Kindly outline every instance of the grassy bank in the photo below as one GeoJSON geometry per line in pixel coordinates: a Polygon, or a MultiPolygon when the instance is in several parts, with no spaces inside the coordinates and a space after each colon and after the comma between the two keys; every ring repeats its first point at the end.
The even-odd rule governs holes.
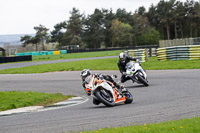
{"type": "Polygon", "coordinates": [[[63,95],[59,93],[53,94],[44,93],[34,92],[28,91],[30,92],[20,92],[12,91],[10,92],[0,92],[0,111],[2,111],[10,109],[20,108],[21,107],[41,105],[43,106],[45,105],[49,105],[53,103],[61,101],[69,98],[73,96],[63,96],[63,95]]]}
{"type": "Polygon", "coordinates": [[[143,68],[145,68],[147,70],[158,70],[173,69],[200,69],[200,60],[185,60],[169,61],[158,61],[156,57],[151,57],[148,62],[142,63],[143,68]]]}
{"type": "Polygon", "coordinates": [[[79,133],[199,133],[200,131],[200,118],[196,117],[198,118],[184,119],[183,119],[175,121],[171,121],[155,124],[147,124],[134,126],[130,126],[115,128],[111,128],[109,127],[104,129],[100,129],[95,131],[81,132],[79,133]]]}
{"type": "MultiPolygon", "coordinates": [[[[1,69],[0,74],[15,74],[34,73],[43,73],[47,72],[64,71],[77,71],[82,70],[86,68],[88,68],[92,70],[118,70],[117,64],[118,58],[114,58],[110,59],[106,59],[90,60],[79,61],[71,62],[60,63],[48,64],[39,65],[35,66],[31,66],[20,68],[15,68],[2,70],[1,69]]],[[[189,60],[169,61],[159,61],[155,58],[157,57],[151,57],[148,62],[142,63],[142,67],[147,70],[156,70],[175,69],[200,69],[200,60],[189,60]]]]}
{"type": "Polygon", "coordinates": [[[116,50],[114,51],[106,51],[96,52],[92,52],[76,53],[72,53],[57,55],[45,55],[33,56],[33,61],[38,61],[53,60],[65,59],[80,58],[96,57],[108,56],[112,56],[119,55],[122,50],[116,50]]]}
{"type": "Polygon", "coordinates": [[[81,70],[87,68],[91,69],[92,70],[113,70],[117,69],[117,67],[116,63],[117,59],[101,59],[99,60],[92,60],[82,61],[68,62],[62,63],[46,64],[34,66],[30,66],[21,68],[15,68],[3,70],[0,71],[0,74],[15,74],[34,73],[55,72],[53,71],[72,71],[81,70]]]}

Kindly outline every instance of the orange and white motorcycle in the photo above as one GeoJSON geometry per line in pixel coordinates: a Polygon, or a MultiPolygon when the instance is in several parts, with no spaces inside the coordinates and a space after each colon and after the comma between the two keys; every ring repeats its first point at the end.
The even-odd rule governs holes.
{"type": "Polygon", "coordinates": [[[133,97],[131,93],[127,90],[122,92],[119,92],[119,91],[111,82],[101,78],[97,77],[94,75],[90,75],[85,79],[86,83],[86,88],[85,90],[87,94],[93,96],[94,100],[96,100],[100,103],[102,103],[107,106],[111,107],[119,103],[123,103],[127,104],[132,103],[133,99],[133,97]]]}

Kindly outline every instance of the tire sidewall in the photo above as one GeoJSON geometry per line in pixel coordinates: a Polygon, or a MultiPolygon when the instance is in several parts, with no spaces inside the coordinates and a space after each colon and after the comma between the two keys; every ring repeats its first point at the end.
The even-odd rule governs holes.
{"type": "Polygon", "coordinates": [[[148,81],[147,83],[147,79],[146,81],[138,72],[137,76],[138,80],[146,86],[149,86],[148,81]]]}
{"type": "Polygon", "coordinates": [[[126,101],[123,103],[128,104],[129,104],[133,102],[133,98],[132,94],[128,91],[124,92],[123,93],[123,94],[126,98],[126,101]],[[126,97],[126,96],[127,93],[130,97],[126,97]]]}
{"type": "Polygon", "coordinates": [[[114,100],[111,102],[108,101],[101,96],[101,94],[100,90],[97,90],[95,93],[96,98],[102,103],[105,105],[109,107],[113,107],[115,104],[114,100]]]}

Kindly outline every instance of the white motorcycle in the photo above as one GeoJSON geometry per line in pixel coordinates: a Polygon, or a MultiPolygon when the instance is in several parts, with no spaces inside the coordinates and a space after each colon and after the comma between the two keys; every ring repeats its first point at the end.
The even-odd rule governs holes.
{"type": "Polygon", "coordinates": [[[150,85],[148,84],[147,75],[146,73],[141,66],[139,62],[130,62],[126,64],[126,77],[129,77],[131,80],[140,84],[142,83],[143,84],[146,86],[150,85]]]}
{"type": "Polygon", "coordinates": [[[87,84],[86,85],[85,84],[86,88],[85,90],[87,94],[93,96],[95,100],[96,100],[100,103],[102,103],[107,106],[111,107],[117,104],[118,103],[123,103],[128,104],[132,103],[133,99],[132,95],[128,90],[121,92],[110,82],[104,79],[99,78],[94,75],[91,75],[87,77],[85,81],[86,81],[87,84]]]}

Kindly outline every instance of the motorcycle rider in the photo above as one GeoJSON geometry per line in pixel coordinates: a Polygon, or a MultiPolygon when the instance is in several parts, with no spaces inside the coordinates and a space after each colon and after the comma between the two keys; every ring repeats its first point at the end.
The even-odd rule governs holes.
{"type": "Polygon", "coordinates": [[[125,68],[127,63],[130,61],[138,61],[136,62],[140,61],[136,58],[134,58],[130,56],[126,56],[125,53],[121,52],[123,53],[120,53],[118,63],[117,64],[119,69],[122,74],[121,79],[121,83],[123,83],[130,79],[131,78],[126,77],[126,68],[125,68]]]}
{"type": "MultiPolygon", "coordinates": [[[[82,85],[85,91],[86,87],[86,86],[84,85],[89,84],[85,81],[88,76],[92,76],[93,75],[98,78],[104,79],[111,82],[112,83],[114,83],[112,84],[118,88],[116,89],[122,90],[120,91],[125,91],[126,90],[123,85],[121,85],[114,81],[112,77],[110,75],[100,74],[92,74],[90,70],[88,69],[84,69],[83,71],[82,69],[80,76],[81,74],[82,79],[82,83],[83,81],[82,85]]],[[[99,101],[93,98],[93,103],[97,105],[100,103],[99,101]]],[[[90,91],[89,93],[86,94],[91,95],[90,91]]]]}

